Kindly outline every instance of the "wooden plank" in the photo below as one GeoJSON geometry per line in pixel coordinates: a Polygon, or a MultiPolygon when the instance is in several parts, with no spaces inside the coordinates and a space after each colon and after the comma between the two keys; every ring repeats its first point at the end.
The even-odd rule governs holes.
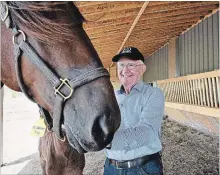
{"type": "MultiPolygon", "coordinates": [[[[133,23],[126,36],[120,47],[118,51],[118,53],[121,51],[124,46],[124,45],[131,34],[133,30],[140,18],[147,6],[149,2],[150,1],[148,1],[144,2],[144,3],[138,14],[133,23]]],[[[110,66],[111,68],[113,64],[113,61],[110,66]]]]}
{"type": "Polygon", "coordinates": [[[217,107],[219,106],[217,104],[217,100],[216,95],[217,97],[216,90],[216,83],[215,78],[218,78],[216,77],[212,77],[213,93],[214,99],[214,107],[218,108],[217,107]]]}
{"type": "Polygon", "coordinates": [[[183,103],[186,103],[186,99],[185,86],[184,81],[181,82],[182,86],[183,98],[183,103]]]}
{"type": "Polygon", "coordinates": [[[169,84],[168,87],[168,93],[166,101],[170,101],[170,97],[172,84],[171,82],[169,83],[167,84],[169,84]]]}
{"type": "Polygon", "coordinates": [[[193,88],[193,92],[196,106],[197,105],[199,105],[198,100],[197,92],[196,85],[196,80],[192,80],[193,88]]]}
{"type": "Polygon", "coordinates": [[[174,109],[183,110],[189,112],[191,112],[204,115],[210,116],[218,118],[220,118],[220,110],[217,108],[203,107],[195,105],[190,105],[175,103],[169,102],[165,102],[165,107],[173,108],[174,109]]]}
{"type": "Polygon", "coordinates": [[[192,103],[190,104],[195,104],[194,99],[193,91],[192,80],[187,81],[189,82],[189,89],[191,100],[192,103]]]}
{"type": "Polygon", "coordinates": [[[176,98],[177,100],[177,82],[174,82],[173,96],[173,101],[176,102],[177,102],[176,98]]]}
{"type": "Polygon", "coordinates": [[[186,92],[187,104],[191,104],[191,102],[189,92],[190,90],[188,85],[188,81],[184,80],[185,84],[186,92]]]}
{"type": "Polygon", "coordinates": [[[208,78],[208,82],[209,92],[210,101],[211,107],[214,107],[213,100],[212,87],[212,83],[211,78],[208,78]]]}
{"type": "Polygon", "coordinates": [[[183,81],[183,82],[184,96],[185,98],[184,101],[185,99],[184,103],[188,103],[187,91],[186,82],[187,81],[183,81]]]}
{"type": "Polygon", "coordinates": [[[201,101],[199,92],[198,81],[200,79],[193,80],[195,81],[195,87],[197,100],[198,105],[201,105],[201,101]]]}
{"type": "Polygon", "coordinates": [[[174,101],[174,92],[175,82],[172,82],[172,86],[171,95],[171,101],[174,101]]]}
{"type": "Polygon", "coordinates": [[[168,84],[164,83],[163,86],[164,84],[164,91],[163,91],[166,99],[167,93],[167,88],[168,84]]]}
{"type": "Polygon", "coordinates": [[[205,93],[205,80],[203,79],[201,79],[202,83],[202,91],[203,99],[203,103],[205,106],[209,106],[207,104],[207,99],[205,93]]]}
{"type": "Polygon", "coordinates": [[[203,106],[204,106],[204,103],[202,91],[202,79],[198,79],[198,88],[200,99],[200,105],[203,106]]]}
{"type": "Polygon", "coordinates": [[[126,36],[123,42],[122,42],[121,46],[118,51],[118,53],[121,51],[124,46],[124,45],[131,34],[133,30],[140,18],[144,12],[149,2],[150,1],[148,1],[144,2],[144,3],[138,14],[133,23],[126,36]]]}
{"type": "Polygon", "coordinates": [[[134,2],[130,1],[122,2],[117,1],[119,2],[109,1],[110,2],[105,1],[107,2],[100,4],[96,4],[88,6],[85,6],[81,8],[79,8],[80,12],[84,15],[89,14],[99,13],[110,12],[120,11],[128,9],[139,8],[143,5],[143,2],[137,2],[139,1],[134,2]]]}
{"type": "Polygon", "coordinates": [[[220,107],[220,79],[219,81],[220,77],[216,77],[217,90],[218,102],[218,107],[220,107]]]}
{"type": "Polygon", "coordinates": [[[177,84],[177,101],[175,102],[180,103],[180,97],[181,99],[180,94],[180,87],[179,83],[181,82],[176,82],[177,84]]]}
{"type": "Polygon", "coordinates": [[[205,83],[205,88],[207,100],[207,106],[210,107],[211,106],[210,103],[209,88],[208,87],[208,78],[206,78],[204,79],[205,83]]]}
{"type": "Polygon", "coordinates": [[[0,91],[0,166],[2,166],[3,162],[3,102],[4,92],[4,88],[1,88],[0,91]]]}
{"type": "Polygon", "coordinates": [[[183,91],[182,86],[182,82],[181,84],[182,81],[179,82],[180,96],[180,103],[183,103],[183,92],[182,89],[183,91]]]}
{"type": "Polygon", "coordinates": [[[178,96],[177,102],[180,103],[181,103],[181,88],[180,90],[181,86],[180,88],[180,82],[176,82],[178,85],[177,97],[178,96]]]}
{"type": "Polygon", "coordinates": [[[204,78],[215,77],[220,76],[220,70],[216,70],[214,71],[208,72],[197,74],[189,75],[180,77],[167,79],[163,80],[159,80],[158,83],[164,83],[178,81],[191,80],[204,78]]]}
{"type": "Polygon", "coordinates": [[[205,19],[211,16],[217,12],[219,12],[219,3],[217,3],[216,6],[216,8],[212,9],[212,13],[210,13],[204,16],[204,18],[203,18],[196,23],[194,24],[186,30],[181,33],[181,36],[184,32],[185,33],[189,30],[195,27],[195,26],[199,26],[197,25],[199,24],[205,19]]]}
{"type": "Polygon", "coordinates": [[[182,82],[177,82],[178,84],[178,91],[179,91],[178,95],[179,99],[178,102],[181,103],[182,102],[181,97],[182,99],[181,92],[181,87],[180,83],[182,82]]]}
{"type": "Polygon", "coordinates": [[[194,84],[193,80],[190,80],[191,84],[191,88],[192,100],[194,105],[197,105],[196,100],[196,98],[194,88],[194,84]]]}
{"type": "Polygon", "coordinates": [[[190,81],[187,81],[188,92],[189,100],[189,104],[193,104],[192,100],[191,89],[190,85],[190,81]]]}

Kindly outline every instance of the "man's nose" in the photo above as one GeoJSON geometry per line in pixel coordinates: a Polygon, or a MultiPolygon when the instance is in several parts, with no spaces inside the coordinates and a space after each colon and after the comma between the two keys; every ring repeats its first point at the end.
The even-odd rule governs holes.
{"type": "Polygon", "coordinates": [[[128,67],[128,65],[125,65],[122,71],[124,73],[125,72],[129,72],[130,71],[128,67]]]}

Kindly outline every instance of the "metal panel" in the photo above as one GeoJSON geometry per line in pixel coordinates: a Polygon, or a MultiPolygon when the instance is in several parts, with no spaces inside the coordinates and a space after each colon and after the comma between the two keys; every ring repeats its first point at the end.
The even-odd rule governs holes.
{"type": "Polygon", "coordinates": [[[204,39],[203,34],[203,24],[202,26],[203,23],[202,22],[198,24],[199,32],[199,52],[200,66],[200,71],[201,73],[204,69],[203,60],[204,62],[204,49],[203,51],[204,47],[203,49],[204,40],[203,37],[204,39]]]}
{"type": "Polygon", "coordinates": [[[208,66],[209,62],[208,61],[208,25],[207,20],[206,18],[203,22],[203,38],[204,36],[203,40],[204,38],[203,43],[204,43],[203,46],[203,50],[204,58],[203,56],[204,60],[204,70],[202,71],[207,72],[209,71],[208,66]]]}
{"type": "MultiPolygon", "coordinates": [[[[176,68],[177,76],[183,76],[189,74],[193,74],[205,72],[212,71],[219,68],[219,11],[208,18],[201,22],[196,26],[188,31],[177,38],[176,43],[176,68]]],[[[147,69],[144,75],[144,81],[148,82],[152,82],[157,80],[168,79],[168,45],[166,45],[161,48],[152,55],[146,59],[145,64],[147,65],[147,69]]]]}
{"type": "Polygon", "coordinates": [[[192,30],[189,30],[188,35],[188,73],[191,74],[192,74],[192,30]]]}
{"type": "Polygon", "coordinates": [[[151,56],[146,58],[145,61],[146,66],[147,68],[145,74],[144,72],[143,80],[146,82],[152,82],[158,80],[167,79],[168,77],[168,45],[165,45],[165,46],[161,48],[152,55],[151,56]]]}
{"type": "MultiPolygon", "coordinates": [[[[176,43],[177,41],[176,50],[176,64],[178,64],[176,67],[178,68],[180,73],[179,75],[182,76],[189,74],[192,74],[205,72],[212,71],[216,69],[219,69],[219,12],[216,12],[216,13],[202,21],[196,26],[188,31],[177,38],[176,43]]],[[[178,69],[177,72],[178,74],[178,69]]]]}
{"type": "Polygon", "coordinates": [[[208,35],[208,70],[210,71],[214,70],[214,65],[213,61],[214,63],[213,53],[214,49],[213,48],[213,39],[212,35],[213,37],[213,31],[212,33],[213,26],[212,22],[213,18],[209,18],[207,19],[208,35]]]}
{"type": "Polygon", "coordinates": [[[191,30],[192,33],[191,38],[192,45],[191,46],[191,65],[192,63],[191,69],[191,73],[194,74],[196,73],[196,54],[195,56],[196,52],[195,47],[196,49],[195,44],[195,30],[191,30]]]}
{"type": "Polygon", "coordinates": [[[179,77],[180,75],[180,68],[181,66],[180,57],[178,57],[180,50],[180,45],[182,43],[178,41],[180,40],[179,36],[176,41],[176,76],[179,77]],[[179,45],[178,43],[179,43],[180,43],[179,45]]]}
{"type": "Polygon", "coordinates": [[[195,41],[196,41],[195,44],[195,49],[196,47],[195,52],[196,58],[195,56],[196,63],[195,67],[196,65],[196,73],[199,73],[200,71],[200,59],[199,54],[200,56],[199,51],[199,31],[197,26],[194,30],[195,30],[195,38],[196,36],[195,41]]]}
{"type": "Polygon", "coordinates": [[[220,12],[219,11],[213,15],[213,47],[214,45],[213,49],[214,63],[214,69],[219,69],[219,63],[220,65],[219,60],[219,14],[220,12]]]}

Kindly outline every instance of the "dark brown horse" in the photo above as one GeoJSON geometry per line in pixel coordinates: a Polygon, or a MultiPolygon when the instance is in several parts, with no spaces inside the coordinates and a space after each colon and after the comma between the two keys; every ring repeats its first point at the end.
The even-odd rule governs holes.
{"type": "Polygon", "coordinates": [[[23,91],[27,96],[38,104],[46,117],[47,123],[49,128],[45,135],[41,138],[39,147],[41,162],[44,174],[81,174],[84,167],[85,161],[83,153],[90,151],[97,151],[106,147],[111,141],[115,132],[119,126],[120,122],[120,113],[108,75],[82,26],[84,19],[76,7],[72,2],[8,2],[1,5],[1,18],[3,22],[1,24],[1,81],[10,88],[16,91],[23,91]]]}

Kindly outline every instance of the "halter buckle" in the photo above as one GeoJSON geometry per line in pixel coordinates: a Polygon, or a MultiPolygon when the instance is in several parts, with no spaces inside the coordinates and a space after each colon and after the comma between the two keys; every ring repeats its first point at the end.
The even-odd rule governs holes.
{"type": "Polygon", "coordinates": [[[57,87],[58,88],[54,87],[56,96],[58,93],[62,98],[63,96],[64,100],[66,100],[72,96],[73,92],[73,91],[72,87],[68,84],[69,82],[70,81],[66,78],[64,79],[60,78],[61,84],[57,87]],[[70,92],[69,95],[66,96],[60,92],[60,89],[65,85],[69,88],[70,92]]]}

